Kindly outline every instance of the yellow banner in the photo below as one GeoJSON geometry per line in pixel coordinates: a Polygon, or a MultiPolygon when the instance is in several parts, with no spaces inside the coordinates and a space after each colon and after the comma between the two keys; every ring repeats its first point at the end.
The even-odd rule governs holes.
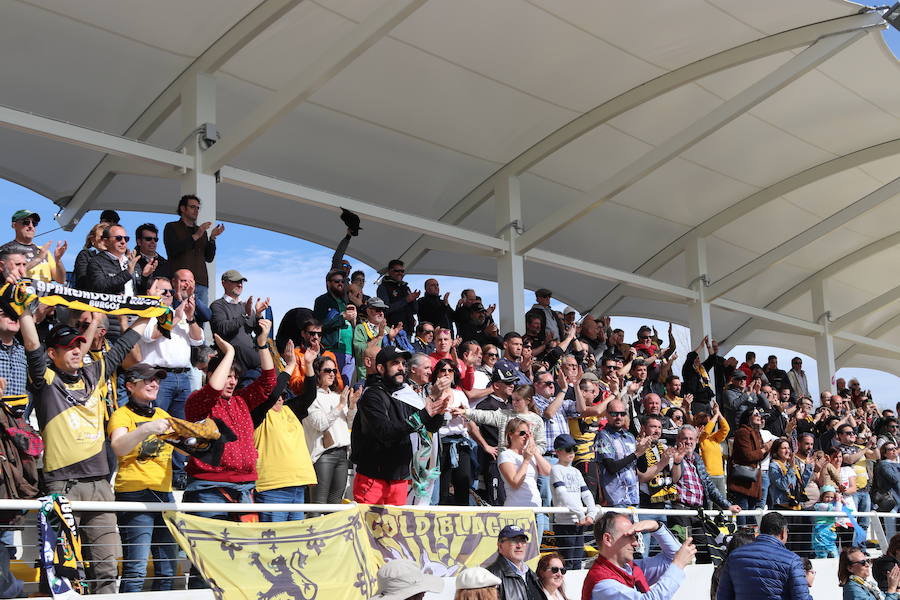
{"type": "Polygon", "coordinates": [[[284,599],[307,600],[366,600],[375,594],[378,564],[372,552],[359,510],[349,510],[307,520],[276,523],[242,523],[212,519],[175,512],[164,512],[166,524],[181,547],[209,584],[217,599],[278,600],[284,599]]]}
{"type": "Polygon", "coordinates": [[[505,525],[517,525],[529,534],[530,542],[525,559],[533,569],[539,557],[533,511],[491,512],[487,510],[469,512],[445,510],[439,507],[420,509],[360,505],[355,509],[306,520],[275,523],[242,523],[210,519],[183,513],[165,512],[164,518],[175,539],[210,585],[216,599],[278,600],[285,598],[301,600],[366,600],[376,593],[376,571],[387,561],[399,558],[411,559],[420,565],[425,572],[440,576],[454,576],[465,567],[490,565],[497,557],[497,535],[505,525]]]}
{"type": "Polygon", "coordinates": [[[497,559],[497,536],[505,525],[517,525],[529,534],[530,543],[526,553],[526,560],[533,569],[539,556],[534,515],[532,511],[491,512],[487,510],[474,512],[445,510],[439,507],[415,509],[371,505],[364,508],[363,517],[379,567],[386,561],[401,558],[414,560],[427,572],[440,576],[453,576],[464,568],[472,566],[487,566],[497,559]]]}

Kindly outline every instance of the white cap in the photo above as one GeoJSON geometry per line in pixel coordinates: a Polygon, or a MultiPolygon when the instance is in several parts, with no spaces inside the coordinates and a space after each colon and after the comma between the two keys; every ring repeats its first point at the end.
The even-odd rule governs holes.
{"type": "Polygon", "coordinates": [[[441,593],[445,587],[442,579],[434,575],[424,574],[419,566],[413,560],[399,559],[388,562],[378,570],[377,576],[378,584],[378,593],[369,600],[405,600],[411,596],[423,592],[441,593]]]}
{"type": "Polygon", "coordinates": [[[572,307],[567,305],[563,310],[563,315],[566,315],[572,313],[577,313],[578,311],[572,307]]]}
{"type": "Polygon", "coordinates": [[[486,569],[481,567],[471,567],[462,571],[456,578],[456,590],[462,590],[477,589],[498,586],[502,584],[501,580],[492,573],[486,569]]]}

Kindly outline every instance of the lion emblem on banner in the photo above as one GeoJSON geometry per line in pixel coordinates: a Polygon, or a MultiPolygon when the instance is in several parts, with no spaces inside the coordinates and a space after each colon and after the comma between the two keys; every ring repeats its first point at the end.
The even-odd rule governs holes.
{"type": "Polygon", "coordinates": [[[311,580],[303,575],[301,571],[307,560],[306,556],[298,550],[293,552],[289,562],[282,554],[274,557],[267,566],[263,564],[258,553],[254,552],[250,554],[250,564],[257,569],[270,585],[269,590],[257,593],[258,600],[315,600],[319,587],[311,580]]]}

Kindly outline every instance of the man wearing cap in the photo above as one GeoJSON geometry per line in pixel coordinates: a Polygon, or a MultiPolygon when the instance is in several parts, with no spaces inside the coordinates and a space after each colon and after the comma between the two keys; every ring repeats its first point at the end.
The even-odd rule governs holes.
{"type": "Polygon", "coordinates": [[[254,338],[253,334],[259,334],[258,322],[269,305],[270,299],[260,299],[254,304],[252,295],[245,301],[240,300],[246,278],[236,270],[231,269],[224,272],[221,278],[224,295],[209,305],[213,316],[210,323],[212,332],[219,335],[235,347],[236,359],[244,369],[241,381],[241,387],[255,379],[259,374],[260,365],[258,348],[266,344],[266,339],[254,338]]]}
{"type": "Polygon", "coordinates": [[[381,347],[386,330],[385,312],[387,305],[378,296],[372,296],[366,301],[365,306],[364,318],[355,326],[352,344],[356,369],[356,381],[364,381],[366,377],[366,368],[364,364],[364,356],[366,349],[372,346],[381,347]]]}
{"type": "MultiPolygon", "coordinates": [[[[115,483],[115,499],[121,502],[173,502],[172,485],[172,461],[173,447],[158,437],[169,430],[169,414],[154,404],[162,383],[166,379],[167,371],[139,363],[124,375],[129,401],[113,413],[107,426],[111,447],[119,460],[115,483]]],[[[120,534],[123,541],[123,570],[119,593],[142,591],[146,576],[148,550],[152,551],[154,567],[152,591],[163,591],[172,589],[177,563],[177,545],[165,525],[160,512],[124,512],[119,515],[120,534]]]]}
{"type": "Polygon", "coordinates": [[[444,588],[444,580],[437,576],[423,573],[421,569],[414,561],[406,559],[396,559],[386,563],[377,571],[378,592],[368,600],[422,600],[427,592],[436,593],[442,592],[444,588]]]}
{"type": "MultiPolygon", "coordinates": [[[[99,384],[106,379],[106,374],[115,370],[138,340],[148,324],[148,319],[140,318],[111,346],[102,359],[88,365],[82,362],[99,321],[95,314],[84,335],[77,329],[59,324],[47,335],[46,352],[41,345],[30,308],[26,307],[18,320],[25,348],[34,407],[45,446],[43,461],[44,492],[64,494],[71,500],[110,501],[114,499],[108,480],[110,469],[107,457],[104,424],[106,404],[100,396],[99,384]]],[[[93,593],[115,593],[120,542],[114,512],[75,513],[96,579],[92,589],[93,593]]]]}
{"type": "Polygon", "coordinates": [[[552,291],[545,288],[541,288],[535,291],[536,302],[528,312],[539,315],[541,318],[542,327],[545,337],[549,334],[552,339],[561,340],[565,331],[564,324],[557,313],[550,306],[552,295],[552,291]]]}
{"type": "MultiPolygon", "coordinates": [[[[500,432],[496,426],[483,424],[478,426],[481,437],[478,451],[480,470],[485,488],[486,500],[490,505],[501,506],[505,503],[505,489],[496,461],[499,452],[500,440],[500,432]]],[[[491,394],[473,406],[479,410],[493,411],[509,408],[510,397],[518,377],[512,371],[495,367],[492,371],[490,382],[491,394]]]]}
{"type": "Polygon", "coordinates": [[[15,212],[12,216],[12,227],[15,232],[15,238],[0,247],[0,253],[11,251],[23,254],[27,260],[26,269],[26,275],[31,278],[43,281],[55,281],[59,283],[66,283],[66,272],[61,260],[67,248],[67,241],[58,242],[54,251],[50,253],[51,241],[41,247],[37,246],[33,241],[36,233],[36,229],[40,221],[40,215],[24,208],[15,212]]]}
{"type": "Polygon", "coordinates": [[[197,225],[201,203],[197,195],[189,194],[181,197],[176,210],[180,220],[167,223],[164,228],[163,238],[168,258],[174,270],[189,268],[195,277],[197,298],[204,305],[208,305],[209,283],[206,263],[210,263],[215,259],[216,249],[216,239],[225,229],[221,223],[213,227],[210,221],[197,225]]]}
{"type": "Polygon", "coordinates": [[[498,536],[498,557],[493,563],[486,567],[488,571],[500,578],[500,600],[546,600],[546,596],[541,587],[538,577],[525,563],[526,554],[529,546],[529,538],[525,530],[515,525],[507,525],[500,532],[498,536]]]}
{"type": "Polygon", "coordinates": [[[338,367],[343,376],[345,384],[349,384],[353,379],[355,368],[355,363],[353,355],[353,344],[354,330],[357,320],[357,314],[355,305],[346,303],[345,295],[346,275],[342,270],[330,270],[326,276],[326,293],[319,296],[314,300],[313,316],[321,322],[322,328],[321,346],[325,350],[333,352],[337,359],[338,367]]]}
{"type": "Polygon", "coordinates": [[[758,408],[768,413],[771,407],[766,394],[760,392],[762,383],[758,380],[754,380],[753,386],[746,390],[747,377],[743,370],[735,368],[729,384],[725,391],[724,400],[721,409],[733,435],[737,428],[742,414],[749,409],[758,408]]]}
{"type": "Polygon", "coordinates": [[[411,354],[391,346],[382,348],[376,356],[376,374],[367,378],[367,386],[358,403],[357,412],[351,431],[351,461],[357,466],[353,486],[354,500],[361,503],[403,505],[407,500],[413,455],[412,437],[423,430],[436,433],[444,422],[443,415],[449,404],[451,375],[442,376],[432,385],[430,394],[423,401],[405,381],[406,363],[411,354]]]}
{"type": "Polygon", "coordinates": [[[599,554],[584,580],[581,600],[669,600],[674,597],[685,578],[685,568],[692,560],[697,551],[690,537],[681,545],[663,524],[652,520],[643,520],[633,524],[628,514],[606,512],[596,520],[594,526],[595,542],[599,554]],[[634,560],[634,552],[638,549],[640,535],[651,534],[663,552],[650,558],[634,560]]]}
{"type": "Polygon", "coordinates": [[[620,399],[613,399],[607,406],[608,424],[598,433],[597,452],[597,460],[599,464],[600,485],[603,490],[607,505],[616,507],[639,506],[639,491],[637,471],[638,457],[643,455],[651,445],[651,439],[642,437],[639,442],[626,428],[627,415],[624,404],[620,399]]]}

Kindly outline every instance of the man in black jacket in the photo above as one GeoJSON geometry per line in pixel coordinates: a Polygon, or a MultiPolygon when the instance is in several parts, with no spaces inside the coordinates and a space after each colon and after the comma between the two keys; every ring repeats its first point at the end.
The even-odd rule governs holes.
{"type": "Polygon", "coordinates": [[[546,600],[546,596],[542,590],[536,574],[525,563],[526,553],[528,549],[529,537],[523,529],[515,525],[507,525],[500,532],[498,538],[498,558],[486,569],[501,579],[499,600],[546,600]]]}
{"type": "Polygon", "coordinates": [[[387,274],[383,278],[381,283],[378,287],[376,294],[389,306],[385,313],[388,325],[393,326],[400,322],[409,336],[413,335],[415,324],[415,316],[417,308],[417,301],[421,293],[419,290],[411,291],[409,285],[403,280],[406,270],[403,262],[398,259],[394,259],[389,262],[387,274]]]}
{"type": "Polygon", "coordinates": [[[449,300],[449,293],[445,293],[441,298],[440,291],[440,286],[437,279],[432,278],[425,281],[425,293],[418,301],[417,312],[419,321],[426,321],[431,323],[437,328],[443,328],[453,331],[453,325],[454,309],[450,307],[449,300]]]}
{"type": "Polygon", "coordinates": [[[354,501],[367,504],[403,505],[407,501],[413,456],[413,440],[431,439],[424,432],[436,433],[444,423],[443,414],[449,404],[451,376],[440,377],[432,387],[430,395],[423,400],[405,381],[407,361],[412,355],[393,346],[380,349],[376,357],[376,375],[368,376],[365,390],[358,403],[358,408],[351,432],[351,461],[357,466],[353,486],[354,501]]]}
{"type": "MultiPolygon", "coordinates": [[[[126,235],[125,229],[117,225],[112,225],[101,234],[108,250],[98,253],[89,264],[84,282],[78,281],[79,288],[90,291],[104,293],[134,295],[139,287],[140,273],[136,274],[136,266],[139,256],[128,252],[128,244],[130,237],[126,235]]],[[[145,265],[147,276],[152,272],[151,265],[145,265]]]]}

